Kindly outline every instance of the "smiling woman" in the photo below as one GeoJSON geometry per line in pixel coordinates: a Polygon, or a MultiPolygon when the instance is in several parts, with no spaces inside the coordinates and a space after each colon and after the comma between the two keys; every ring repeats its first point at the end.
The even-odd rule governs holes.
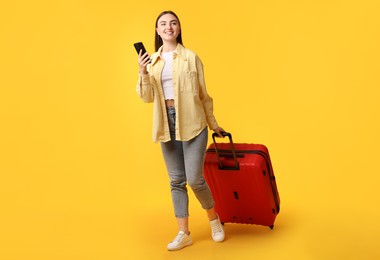
{"type": "Polygon", "coordinates": [[[213,240],[221,243],[224,239],[224,231],[219,219],[214,210],[214,201],[210,190],[203,176],[203,170],[204,156],[208,139],[208,133],[207,126],[220,135],[223,129],[219,127],[213,113],[213,99],[207,94],[203,73],[203,66],[199,57],[193,52],[185,48],[182,44],[181,26],[177,15],[171,11],[165,11],[159,15],[156,21],[155,46],[156,51],[150,58],[147,53],[139,53],[140,76],[137,85],[137,92],[144,102],[154,102],[153,121],[153,141],[160,141],[163,155],[169,175],[174,210],[178,225],[179,231],[174,240],[168,244],[168,250],[178,250],[193,244],[190,235],[188,219],[189,215],[189,200],[186,186],[188,182],[202,206],[206,211],[210,222],[213,240]]]}
{"type": "MultiPolygon", "coordinates": [[[[156,21],[155,47],[156,52],[163,45],[163,41],[167,42],[164,47],[167,48],[171,47],[175,49],[177,42],[183,45],[181,27],[179,19],[175,13],[171,11],[163,11],[158,17],[156,21]],[[171,42],[175,44],[171,46],[171,42]]],[[[170,51],[165,49],[164,49],[164,52],[170,51]]]]}

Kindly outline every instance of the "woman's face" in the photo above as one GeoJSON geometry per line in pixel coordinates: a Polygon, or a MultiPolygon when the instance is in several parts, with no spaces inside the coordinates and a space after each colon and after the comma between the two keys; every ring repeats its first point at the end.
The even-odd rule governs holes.
{"type": "Polygon", "coordinates": [[[177,36],[178,36],[180,32],[180,28],[179,23],[177,19],[174,15],[170,14],[166,14],[162,16],[158,19],[156,31],[165,43],[165,41],[170,42],[177,42],[177,36]]]}

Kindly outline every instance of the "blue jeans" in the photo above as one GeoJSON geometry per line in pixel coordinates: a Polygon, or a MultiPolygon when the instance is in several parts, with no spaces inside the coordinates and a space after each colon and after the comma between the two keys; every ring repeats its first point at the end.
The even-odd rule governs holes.
{"type": "Polygon", "coordinates": [[[210,190],[203,176],[203,166],[208,137],[208,132],[207,127],[196,137],[188,141],[175,141],[175,122],[176,114],[174,108],[167,108],[169,125],[171,136],[171,141],[167,142],[161,142],[161,147],[167,170],[169,175],[171,192],[174,208],[174,213],[177,218],[184,218],[189,216],[188,205],[189,205],[189,201],[186,184],[188,183],[202,207],[202,208],[207,210],[214,207],[214,201],[210,190]]]}

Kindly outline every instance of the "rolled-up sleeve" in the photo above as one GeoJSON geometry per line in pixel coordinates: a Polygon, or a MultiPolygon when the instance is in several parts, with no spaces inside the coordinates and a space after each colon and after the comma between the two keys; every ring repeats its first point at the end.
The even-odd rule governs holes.
{"type": "Polygon", "coordinates": [[[154,96],[153,90],[153,86],[150,81],[150,77],[149,74],[147,74],[141,75],[139,72],[138,80],[136,88],[137,93],[140,98],[145,102],[153,102],[154,96]]]}

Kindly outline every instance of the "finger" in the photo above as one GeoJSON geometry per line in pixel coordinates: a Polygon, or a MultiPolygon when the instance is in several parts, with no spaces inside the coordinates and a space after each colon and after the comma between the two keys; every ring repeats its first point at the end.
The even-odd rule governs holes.
{"type": "MultiPolygon", "coordinates": [[[[144,60],[146,57],[150,57],[149,56],[148,52],[146,52],[141,56],[144,60]]],[[[140,52],[142,51],[141,49],[140,52]]]]}
{"type": "Polygon", "coordinates": [[[146,66],[151,62],[150,59],[145,59],[147,60],[142,61],[142,65],[145,66],[146,66]]]}
{"type": "Polygon", "coordinates": [[[139,59],[138,63],[139,63],[140,66],[145,67],[151,62],[150,58],[148,57],[144,59],[139,59]]]}
{"type": "Polygon", "coordinates": [[[143,65],[146,66],[150,63],[151,63],[151,60],[149,59],[145,60],[144,59],[143,65]]]}
{"type": "Polygon", "coordinates": [[[218,137],[223,138],[222,133],[221,135],[220,129],[216,128],[218,129],[215,129],[216,134],[217,132],[218,137]]]}
{"type": "MultiPolygon", "coordinates": [[[[151,59],[149,58],[151,57],[147,56],[143,58],[144,60],[145,61],[149,61],[151,59]]],[[[144,56],[145,56],[145,55],[144,54],[144,56]]]]}
{"type": "Polygon", "coordinates": [[[221,134],[223,137],[224,139],[225,135],[222,134],[227,132],[222,128],[219,128],[219,130],[221,134]]]}

